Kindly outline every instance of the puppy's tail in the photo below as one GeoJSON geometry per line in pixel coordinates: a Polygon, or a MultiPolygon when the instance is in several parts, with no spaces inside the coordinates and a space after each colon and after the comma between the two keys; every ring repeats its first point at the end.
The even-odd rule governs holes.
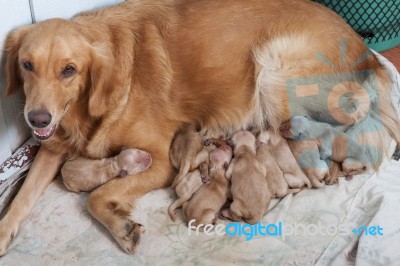
{"type": "Polygon", "coordinates": [[[180,208],[183,204],[183,203],[187,201],[187,199],[181,198],[179,198],[169,206],[168,211],[169,215],[171,218],[171,220],[175,222],[177,219],[176,209],[180,208]]]}
{"type": "Polygon", "coordinates": [[[180,167],[179,173],[176,176],[171,186],[174,190],[176,186],[181,182],[185,175],[189,172],[190,168],[190,164],[188,163],[187,163],[180,167]]]}

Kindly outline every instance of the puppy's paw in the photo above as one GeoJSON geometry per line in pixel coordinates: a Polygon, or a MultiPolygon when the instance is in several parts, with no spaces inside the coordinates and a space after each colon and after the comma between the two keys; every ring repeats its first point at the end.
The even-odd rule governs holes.
{"type": "Polygon", "coordinates": [[[205,146],[209,146],[214,144],[213,140],[211,139],[207,139],[203,141],[203,145],[205,146]]]}
{"type": "Polygon", "coordinates": [[[120,246],[126,253],[130,254],[134,254],[138,246],[140,241],[141,235],[145,231],[143,226],[141,224],[137,223],[136,224],[133,220],[127,219],[126,219],[124,225],[122,222],[121,224],[121,228],[113,233],[114,238],[118,242],[120,246]]]}
{"type": "Polygon", "coordinates": [[[345,177],[346,182],[347,181],[351,181],[353,177],[352,175],[349,175],[345,177]]]}
{"type": "Polygon", "coordinates": [[[202,183],[205,184],[210,181],[210,177],[208,175],[206,176],[201,176],[202,183]]]}
{"type": "Polygon", "coordinates": [[[229,209],[225,209],[223,210],[219,213],[218,218],[222,220],[232,220],[232,217],[229,209]]]}

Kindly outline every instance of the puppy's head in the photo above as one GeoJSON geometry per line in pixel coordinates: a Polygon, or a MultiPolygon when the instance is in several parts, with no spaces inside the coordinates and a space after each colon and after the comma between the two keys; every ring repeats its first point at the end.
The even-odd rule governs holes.
{"type": "Polygon", "coordinates": [[[126,177],[124,176],[135,174],[144,171],[150,167],[152,163],[152,158],[150,154],[144,151],[137,149],[123,149],[120,154],[116,156],[117,162],[120,172],[121,177],[126,177]]]}
{"type": "Polygon", "coordinates": [[[37,24],[24,27],[10,33],[5,41],[5,57],[7,80],[6,96],[23,86],[26,97],[26,102],[24,110],[24,115],[28,125],[32,128],[33,134],[38,140],[44,141],[50,139],[71,106],[77,104],[78,99],[86,98],[87,103],[79,105],[84,113],[95,117],[102,115],[107,104],[102,97],[107,97],[108,83],[111,78],[109,74],[112,62],[111,52],[106,48],[96,47],[85,37],[77,23],[60,19],[51,19],[37,24]]]}
{"type": "Polygon", "coordinates": [[[224,169],[225,171],[228,167],[233,155],[232,147],[228,145],[223,145],[211,152],[210,156],[210,160],[211,168],[220,169],[224,169]]]}
{"type": "Polygon", "coordinates": [[[256,140],[254,136],[251,132],[247,131],[238,131],[240,132],[236,132],[232,137],[231,140],[235,148],[235,150],[243,146],[245,146],[249,147],[253,150],[257,149],[256,148],[256,140]]]}
{"type": "Polygon", "coordinates": [[[281,125],[280,128],[280,132],[282,136],[289,139],[304,140],[308,134],[309,129],[310,130],[314,130],[309,126],[309,118],[308,118],[304,116],[294,116],[289,120],[281,125]]]}

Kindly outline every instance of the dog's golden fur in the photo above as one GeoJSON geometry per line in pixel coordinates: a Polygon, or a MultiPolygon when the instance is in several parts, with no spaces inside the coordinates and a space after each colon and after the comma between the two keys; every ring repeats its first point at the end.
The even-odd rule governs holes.
{"type": "MultiPolygon", "coordinates": [[[[30,110],[45,110],[52,114],[52,126],[58,125],[54,135],[43,144],[24,184],[5,217],[0,221],[0,255],[5,254],[7,246],[37,199],[56,174],[65,159],[73,154],[97,159],[113,155],[125,145],[148,151],[153,156],[153,165],[146,172],[120,179],[112,180],[91,193],[88,199],[88,207],[91,214],[107,228],[125,251],[131,253],[135,251],[140,235],[129,215],[134,207],[134,199],[154,189],[167,186],[171,181],[171,168],[168,155],[171,140],[176,130],[185,123],[192,124],[210,135],[217,136],[251,126],[262,130],[270,125],[274,131],[292,115],[306,114],[317,120],[332,122],[327,117],[317,115],[334,112],[318,99],[301,106],[299,113],[291,113],[287,103],[297,100],[286,94],[286,82],[288,78],[328,75],[334,80],[338,73],[370,69],[378,80],[377,97],[372,99],[370,120],[351,129],[352,134],[359,135],[359,141],[378,147],[380,151],[386,151],[389,135],[400,141],[400,132],[397,119],[391,106],[388,75],[373,55],[355,64],[368,50],[361,39],[334,13],[310,1],[302,0],[223,0],[219,1],[177,0],[133,0],[117,6],[80,14],[70,20],[52,19],[11,32],[5,43],[7,82],[6,93],[10,94],[23,84],[26,96],[25,117],[30,110]],[[60,72],[67,64],[72,64],[78,72],[71,78],[60,78],[60,72]],[[34,71],[28,72],[20,65],[28,60],[33,63],[34,71]],[[339,45],[343,39],[347,44],[347,54],[343,58],[339,45]],[[337,68],[317,58],[323,53],[337,68]],[[376,130],[369,134],[358,134],[363,127],[376,130]]],[[[357,121],[363,115],[357,113],[346,120],[357,121]]],[[[362,82],[367,83],[372,81],[367,77],[362,82]]]]}

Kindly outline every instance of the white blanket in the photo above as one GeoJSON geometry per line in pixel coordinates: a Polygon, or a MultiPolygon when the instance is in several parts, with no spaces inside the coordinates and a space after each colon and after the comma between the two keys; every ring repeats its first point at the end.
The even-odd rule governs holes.
{"type": "MultiPolygon", "coordinates": [[[[280,200],[275,200],[268,214],[263,218],[262,224],[281,223],[285,227],[291,225],[308,226],[308,236],[301,233],[289,235],[287,230],[283,230],[283,236],[255,236],[251,241],[246,241],[244,236],[221,236],[189,235],[186,225],[181,222],[172,223],[167,213],[167,208],[174,198],[172,189],[164,189],[151,192],[139,201],[133,217],[138,222],[142,223],[146,229],[137,254],[130,256],[123,253],[107,231],[89,215],[85,202],[87,195],[67,192],[60,180],[55,180],[40,199],[13,242],[7,255],[0,259],[0,265],[171,265],[315,265],[394,265],[400,263],[400,163],[394,160],[386,162],[378,174],[356,176],[350,181],[341,178],[337,184],[319,189],[306,189],[294,196],[290,195],[280,200]],[[331,229],[330,233],[314,232],[317,227],[331,229]],[[334,233],[337,227],[346,228],[347,233],[334,233]],[[351,229],[358,229],[362,226],[367,227],[368,235],[363,230],[351,232],[351,229]]],[[[393,98],[397,109],[399,101],[399,85],[398,80],[394,84],[393,98]]],[[[392,73],[397,73],[389,63],[392,73]]],[[[217,222],[227,224],[227,220],[217,222]]],[[[392,76],[398,79],[398,73],[392,76]]]]}

